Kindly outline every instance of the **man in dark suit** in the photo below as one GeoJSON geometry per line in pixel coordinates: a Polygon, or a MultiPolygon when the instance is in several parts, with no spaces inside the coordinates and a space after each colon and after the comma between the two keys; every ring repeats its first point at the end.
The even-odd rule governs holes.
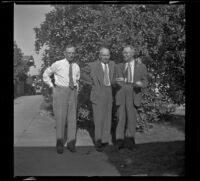
{"type": "Polygon", "coordinates": [[[99,60],[90,63],[85,67],[81,69],[81,75],[80,80],[84,81],[92,86],[90,97],[90,99],[92,103],[93,112],[93,116],[95,128],[95,138],[96,150],[99,151],[103,151],[105,147],[109,144],[111,137],[111,127],[112,105],[113,100],[112,95],[112,90],[111,86],[114,80],[115,64],[114,62],[109,60],[110,58],[110,53],[108,48],[104,47],[100,48],[99,60]]]}
{"type": "Polygon", "coordinates": [[[136,149],[135,148],[135,142],[136,124],[137,108],[141,106],[142,90],[144,88],[147,86],[147,72],[146,67],[143,63],[135,61],[134,57],[135,51],[134,47],[130,46],[126,46],[123,50],[123,54],[125,62],[125,63],[118,64],[117,69],[117,81],[120,87],[121,87],[117,93],[116,94],[116,104],[118,107],[118,122],[116,130],[116,144],[118,149],[120,149],[126,147],[132,150],[136,149]]]}

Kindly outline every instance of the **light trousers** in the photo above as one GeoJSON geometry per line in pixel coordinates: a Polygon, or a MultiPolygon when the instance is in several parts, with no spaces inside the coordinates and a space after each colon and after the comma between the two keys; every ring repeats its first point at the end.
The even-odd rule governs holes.
{"type": "Polygon", "coordinates": [[[58,86],[54,88],[53,93],[53,109],[56,121],[56,138],[59,139],[64,139],[65,133],[65,127],[67,127],[67,142],[74,141],[76,140],[76,123],[77,101],[77,89],[72,89],[68,87],[60,87],[58,86]]]}
{"type": "Polygon", "coordinates": [[[99,93],[99,99],[97,103],[93,104],[92,103],[93,110],[93,114],[95,129],[95,141],[100,140],[101,140],[102,143],[109,143],[111,138],[111,126],[112,108],[112,91],[111,87],[101,87],[99,93]]]}

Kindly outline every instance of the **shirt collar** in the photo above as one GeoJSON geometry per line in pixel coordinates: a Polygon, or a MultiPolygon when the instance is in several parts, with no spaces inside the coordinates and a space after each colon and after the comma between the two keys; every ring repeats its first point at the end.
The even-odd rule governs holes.
{"type": "MultiPolygon", "coordinates": [[[[65,60],[66,63],[67,61],[67,64],[70,64],[70,63],[65,57],[64,61],[65,60]]],[[[71,62],[71,64],[73,64],[76,62],[71,62]]]]}
{"type": "Polygon", "coordinates": [[[66,63],[70,63],[69,62],[65,57],[64,60],[66,63]]]}
{"type": "MultiPolygon", "coordinates": [[[[135,60],[134,58],[131,62],[130,60],[130,65],[133,66],[135,65],[135,60]]],[[[126,65],[128,65],[128,62],[126,62],[126,65]]]]}
{"type": "Polygon", "coordinates": [[[105,66],[103,65],[108,65],[109,63],[110,62],[106,63],[101,62],[102,65],[105,66]]]}

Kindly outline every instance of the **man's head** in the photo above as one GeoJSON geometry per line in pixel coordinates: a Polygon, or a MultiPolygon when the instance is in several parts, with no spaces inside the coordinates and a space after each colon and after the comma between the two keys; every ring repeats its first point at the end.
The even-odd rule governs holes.
{"type": "Polygon", "coordinates": [[[123,56],[125,61],[128,62],[133,60],[135,53],[135,48],[133,46],[129,45],[127,46],[125,46],[123,50],[123,56]]]}
{"type": "Polygon", "coordinates": [[[75,54],[75,47],[72,45],[68,45],[65,47],[64,54],[66,59],[70,62],[72,62],[74,60],[75,54]]]}
{"type": "Polygon", "coordinates": [[[101,49],[100,47],[100,52],[99,57],[101,62],[106,63],[108,63],[110,58],[110,52],[108,48],[104,47],[102,47],[101,49]]]}

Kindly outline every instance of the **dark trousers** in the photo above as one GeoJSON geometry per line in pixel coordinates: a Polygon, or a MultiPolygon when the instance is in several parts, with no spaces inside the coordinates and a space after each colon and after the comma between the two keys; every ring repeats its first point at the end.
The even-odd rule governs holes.
{"type": "Polygon", "coordinates": [[[136,129],[136,121],[137,111],[134,105],[133,100],[133,86],[128,84],[126,84],[118,91],[121,91],[120,94],[125,101],[123,101],[123,103],[119,105],[118,112],[118,122],[116,130],[116,139],[124,139],[124,137],[126,137],[130,138],[135,137],[136,129]]]}

